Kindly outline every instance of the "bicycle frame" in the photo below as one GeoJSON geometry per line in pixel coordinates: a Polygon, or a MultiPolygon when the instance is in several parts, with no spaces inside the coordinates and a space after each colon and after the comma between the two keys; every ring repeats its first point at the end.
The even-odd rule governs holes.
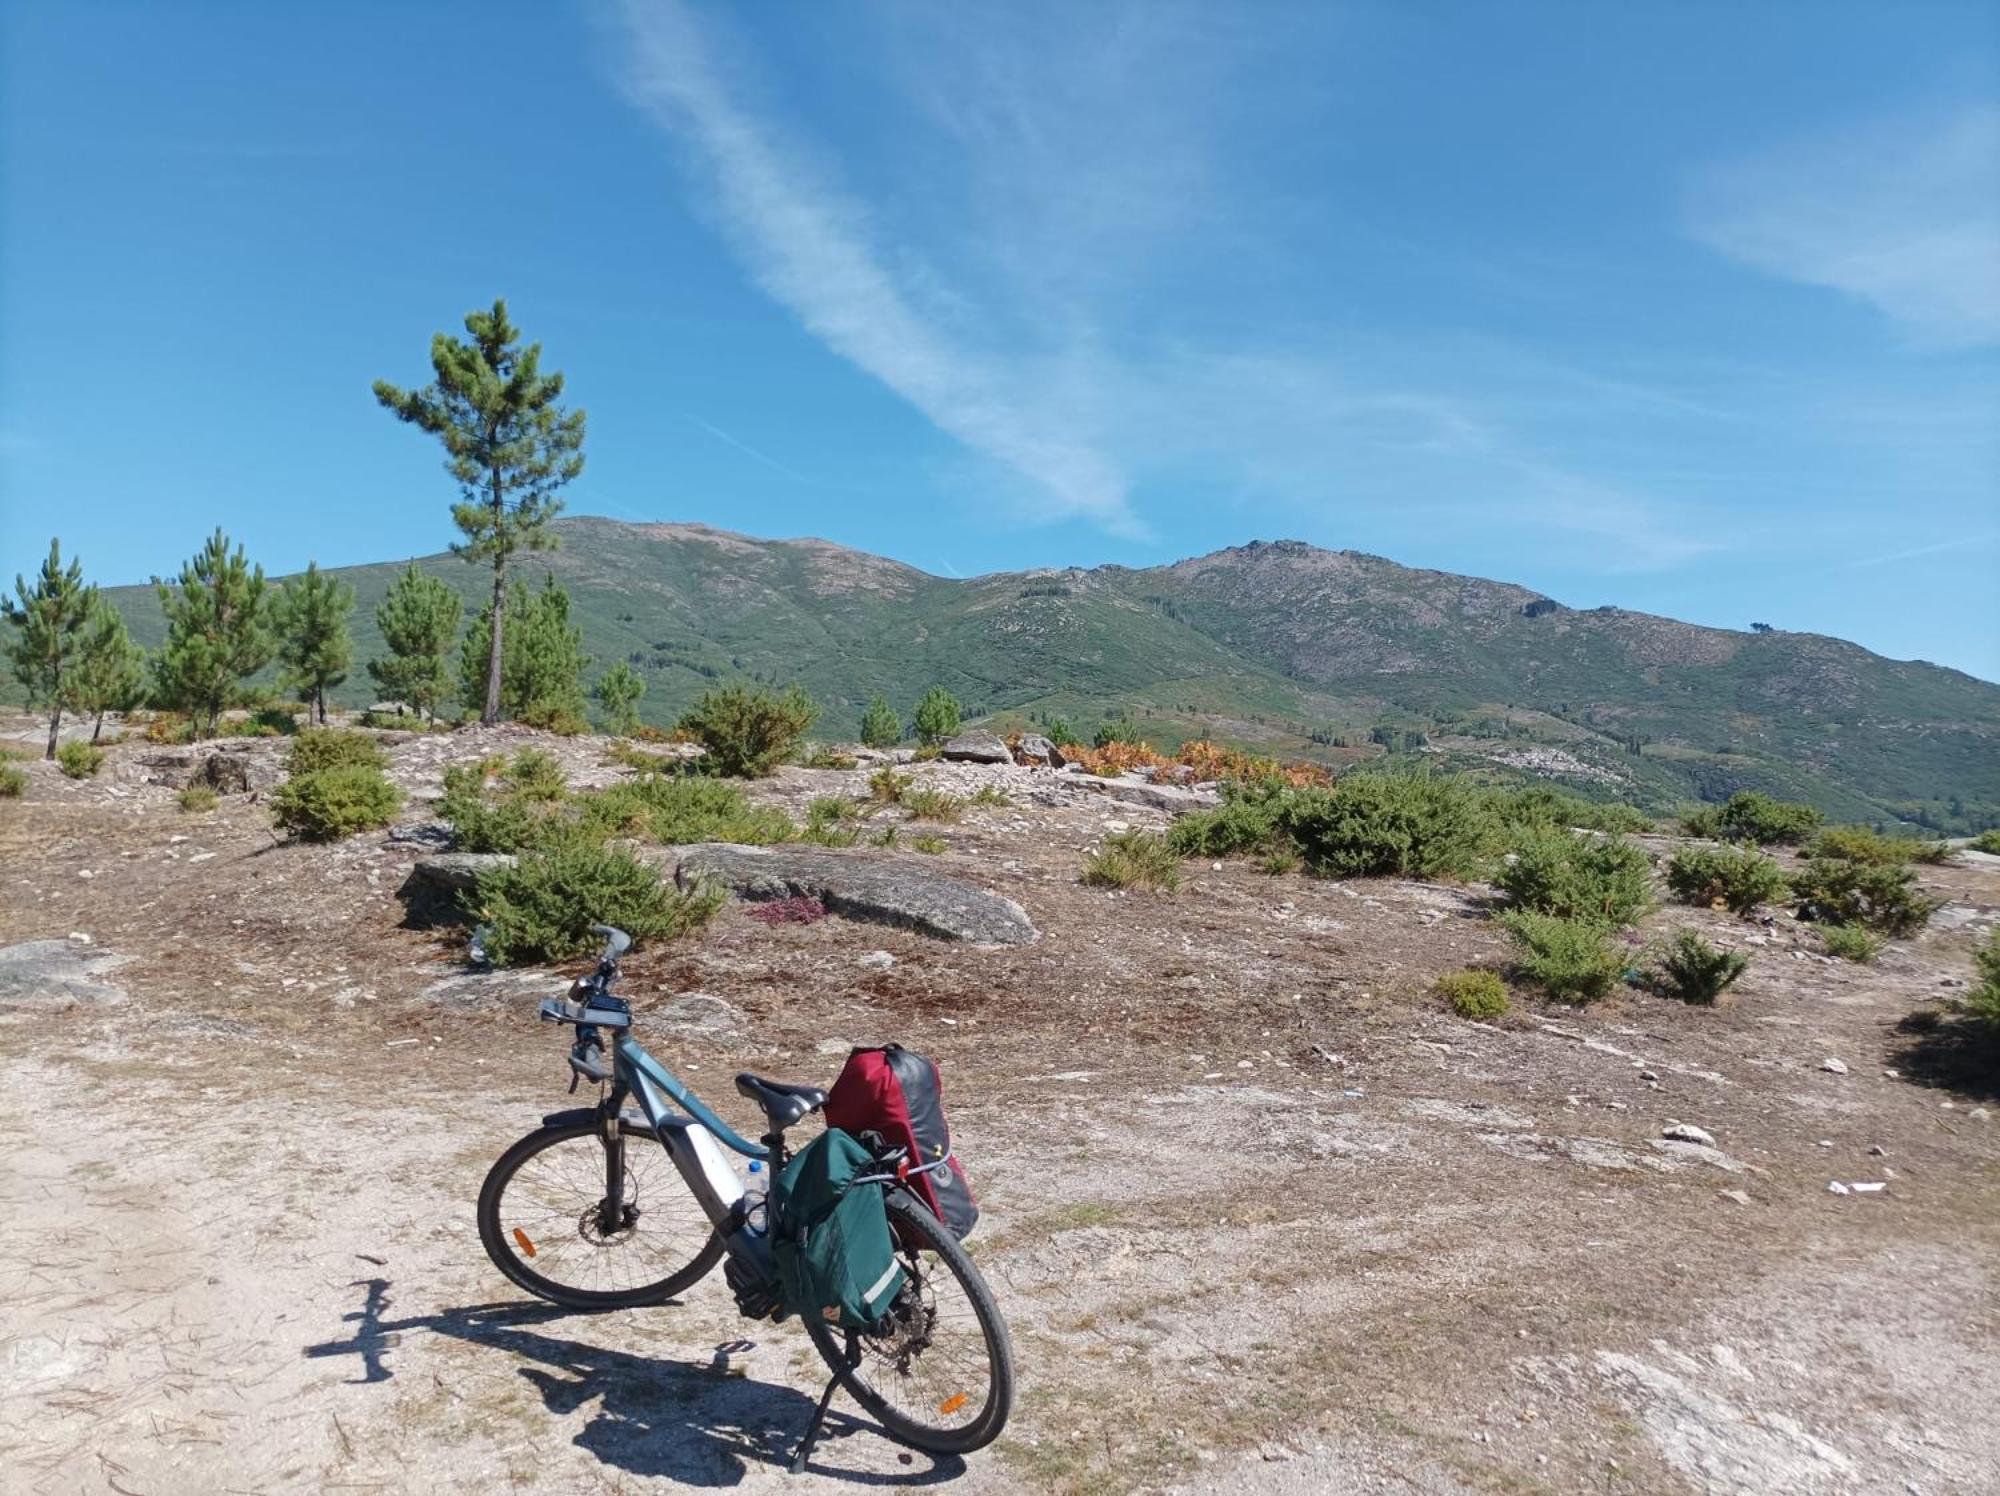
{"type": "Polygon", "coordinates": [[[646,1122],[665,1150],[732,1258],[743,1264],[760,1283],[773,1284],[775,1277],[766,1232],[746,1230],[745,1187],[720,1144],[758,1163],[768,1170],[767,1194],[776,1188],[785,1157],[782,1137],[770,1135],[759,1144],[745,1139],[720,1118],[671,1071],[651,1055],[624,1029],[610,1035],[613,1065],[610,1091],[589,1114],[596,1118],[605,1147],[606,1171],[605,1210],[617,1210],[624,1198],[624,1141],[617,1128],[628,1098],[636,1100],[646,1122]]]}

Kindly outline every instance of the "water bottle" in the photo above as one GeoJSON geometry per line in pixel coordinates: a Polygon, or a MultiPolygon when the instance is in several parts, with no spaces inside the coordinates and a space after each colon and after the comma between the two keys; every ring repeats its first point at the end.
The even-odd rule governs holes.
{"type": "Polygon", "coordinates": [[[752,1159],[747,1166],[751,1177],[743,1196],[743,1212],[744,1228],[753,1236],[761,1238],[768,1234],[768,1181],[762,1161],[752,1159]]]}

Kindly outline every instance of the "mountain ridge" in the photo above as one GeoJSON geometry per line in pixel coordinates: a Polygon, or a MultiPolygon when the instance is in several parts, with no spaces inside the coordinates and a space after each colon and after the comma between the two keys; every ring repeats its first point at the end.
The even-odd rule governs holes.
{"type": "MultiPolygon", "coordinates": [[[[1658,804],[1753,787],[1809,799],[1840,817],[1958,825],[2000,815],[2000,688],[1947,666],[1889,659],[1828,635],[1724,629],[1616,607],[1575,608],[1516,583],[1416,568],[1364,552],[1261,539],[1153,567],[1047,567],[952,578],[813,536],[768,539],[706,525],[575,516],[556,521],[561,549],[516,558],[522,576],[551,572],[570,592],[596,672],[622,658],[647,676],[646,719],[669,723],[701,689],[731,677],[804,684],[823,704],[827,734],[851,733],[869,696],[882,693],[904,710],[932,682],[949,686],[976,715],[1023,727],[1061,714],[1087,732],[1105,717],[1128,713],[1164,742],[1204,732],[1266,749],[1348,761],[1394,748],[1490,769],[1528,755],[1576,786],[1658,804]]],[[[357,662],[380,649],[371,611],[405,561],[334,569],[357,588],[357,662]]],[[[478,608],[489,588],[488,573],[446,553],[414,559],[478,608]]],[[[109,588],[142,643],[156,643],[163,626],[151,588],[109,588]]],[[[337,699],[364,705],[371,693],[359,665],[337,699]]]]}

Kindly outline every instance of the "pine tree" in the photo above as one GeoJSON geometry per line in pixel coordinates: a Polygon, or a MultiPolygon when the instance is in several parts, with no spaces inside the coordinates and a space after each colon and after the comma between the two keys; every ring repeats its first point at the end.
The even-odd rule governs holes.
{"type": "Polygon", "coordinates": [[[65,690],[72,711],[93,718],[92,743],[98,742],[105,714],[110,711],[130,712],[144,696],[146,655],[130,638],[121,612],[107,600],[101,598],[87,628],[82,651],[65,690]]]}
{"type": "Polygon", "coordinates": [[[636,709],[646,690],[646,681],[626,661],[620,660],[610,667],[596,683],[595,694],[604,711],[607,724],[617,734],[629,734],[636,723],[636,709]]]}
{"type": "Polygon", "coordinates": [[[926,691],[915,707],[914,722],[918,738],[925,746],[934,746],[958,735],[961,725],[961,706],[955,697],[941,685],[935,685],[926,691]]]}
{"type": "Polygon", "coordinates": [[[46,757],[55,755],[70,673],[83,653],[89,621],[98,606],[97,588],[83,584],[80,561],[73,558],[65,569],[61,561],[59,539],[52,539],[49,553],[33,586],[17,573],[16,586],[18,601],[0,598],[0,611],[17,633],[6,643],[6,653],[15,676],[27,690],[30,705],[50,712],[46,757]]]}
{"type": "Polygon", "coordinates": [[[250,567],[240,543],[231,554],[228,537],[218,528],[197,555],[182,567],[177,585],[155,582],[168,627],[166,641],[153,663],[157,693],[162,703],[200,715],[212,737],[222,712],[240,697],[241,681],[271,660],[272,645],[268,622],[270,603],[262,566],[250,567]]]}
{"type": "Polygon", "coordinates": [[[868,704],[861,721],[861,739],[864,745],[875,748],[888,748],[899,742],[903,736],[902,723],[896,712],[882,696],[876,695],[868,704]]]}
{"type": "Polygon", "coordinates": [[[485,684],[480,706],[482,722],[497,721],[502,707],[508,560],[519,550],[553,549],[557,539],[547,526],[563,507],[555,492],[583,471],[584,411],[564,411],[556,402],[564,387],[563,375],[539,371],[540,345],[518,346],[519,330],[509,322],[505,301],[497,298],[489,312],[473,312],[464,319],[470,343],[440,332],[432,340],[433,384],[410,392],[380,379],[372,386],[379,402],[400,418],[439,438],[447,453],[446,468],[460,485],[461,501],[453,506],[453,518],[466,539],[453,549],[470,563],[491,562],[493,574],[485,684]]]}
{"type": "Polygon", "coordinates": [[[316,562],[310,562],[305,573],[285,581],[272,600],[272,617],[277,636],[277,653],[287,685],[299,691],[312,703],[318,722],[326,723],[326,692],[344,682],[352,663],[353,643],[346,623],[355,603],[352,587],[319,571],[316,562]]]}
{"type": "MultiPolygon", "coordinates": [[[[569,595],[547,574],[542,589],[532,591],[518,576],[510,586],[507,608],[516,622],[504,635],[501,706],[504,715],[531,725],[567,728],[582,721],[586,707],[580,678],[589,661],[581,649],[581,630],[570,622],[569,595]]],[[[469,627],[461,649],[461,687],[467,708],[479,707],[484,701],[491,647],[493,611],[489,605],[469,627]]]]}
{"type": "Polygon", "coordinates": [[[510,678],[507,683],[512,699],[512,715],[533,726],[570,728],[583,726],[586,705],[581,676],[591,660],[582,650],[581,628],[572,623],[569,594],[546,573],[544,583],[521,613],[516,639],[509,639],[510,678]]]}
{"type": "Polygon", "coordinates": [[[393,584],[376,610],[375,620],[391,655],[368,661],[368,673],[380,689],[435,722],[437,711],[451,689],[447,655],[463,614],[463,601],[444,581],[426,575],[413,561],[393,584]]]}

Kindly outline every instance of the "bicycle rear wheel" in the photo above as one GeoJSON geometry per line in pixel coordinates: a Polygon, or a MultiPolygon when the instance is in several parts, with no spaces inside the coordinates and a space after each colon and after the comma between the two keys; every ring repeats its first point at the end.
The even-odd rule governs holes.
{"type": "Polygon", "coordinates": [[[617,1142],[622,1189],[616,1201],[608,1194],[607,1149],[594,1121],[585,1120],[544,1127],[518,1140],[491,1166],[478,1201],[478,1231],[488,1255],[508,1279],[541,1298],[574,1310],[606,1310],[651,1304],[683,1292],[711,1270],[724,1251],[707,1218],[651,1129],[621,1120],[617,1142]]]}
{"type": "Polygon", "coordinates": [[[811,1339],[847,1391],[896,1438],[930,1452],[964,1454],[985,1446],[1000,1434],[1012,1409],[1014,1371],[1010,1339],[992,1292],[961,1244],[927,1208],[900,1191],[891,1191],[885,1200],[908,1280],[882,1329],[874,1335],[859,1335],[801,1316],[811,1339]],[[849,1344],[859,1349],[859,1364],[850,1365],[849,1344]]]}

